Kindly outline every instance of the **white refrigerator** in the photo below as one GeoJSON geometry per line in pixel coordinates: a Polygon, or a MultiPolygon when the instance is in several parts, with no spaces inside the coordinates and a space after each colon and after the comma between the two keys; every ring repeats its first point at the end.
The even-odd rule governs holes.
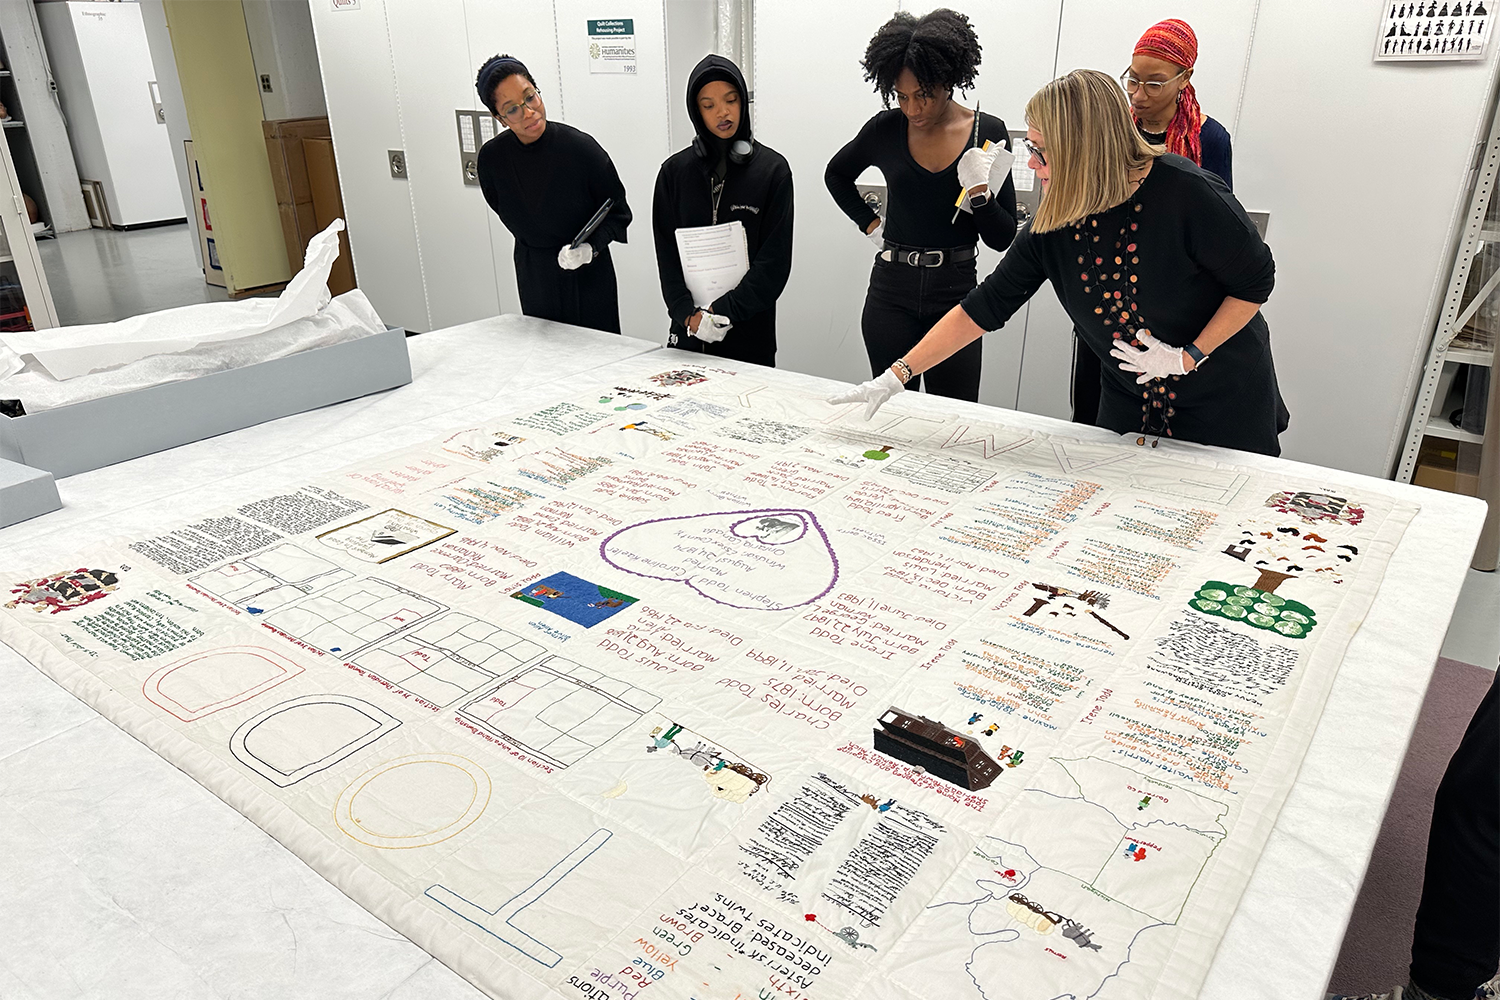
{"type": "Polygon", "coordinates": [[[183,207],[174,158],[165,123],[157,114],[155,71],[138,2],[45,1],[35,4],[44,41],[67,121],[69,136],[80,178],[101,182],[112,226],[125,227],[183,219],[183,207]]]}

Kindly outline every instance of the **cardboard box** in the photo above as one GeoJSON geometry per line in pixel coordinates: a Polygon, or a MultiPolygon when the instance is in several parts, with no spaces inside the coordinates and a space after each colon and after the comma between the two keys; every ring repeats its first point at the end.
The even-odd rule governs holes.
{"type": "Polygon", "coordinates": [[[1459,461],[1461,444],[1457,441],[1431,436],[1424,438],[1412,479],[1413,485],[1471,496],[1478,496],[1478,471],[1460,470],[1459,461]]]}
{"type": "Polygon", "coordinates": [[[0,458],[66,477],[293,414],[407,384],[412,379],[404,329],[392,328],[385,332],[252,365],[78,403],[16,418],[0,416],[0,458]]]}
{"type": "MultiPolygon", "coordinates": [[[[346,218],[340,190],[332,140],[320,138],[303,138],[302,143],[316,220],[317,231],[322,231],[337,218],[346,218]]],[[[356,284],[347,229],[339,235],[341,250],[339,259],[335,263],[328,282],[331,293],[337,295],[354,288],[356,284]]]]}
{"type": "MultiPolygon", "coordinates": [[[[315,212],[310,202],[305,208],[283,205],[278,206],[289,263],[293,262],[293,274],[301,270],[307,244],[320,230],[315,212]]],[[[341,245],[341,261],[347,258],[348,247],[341,245]]],[[[348,289],[340,289],[332,293],[336,295],[348,289]]],[[[330,285],[334,284],[330,278],[330,285]]]]}
{"type": "Polygon", "coordinates": [[[274,187],[278,204],[311,203],[311,195],[306,166],[302,159],[301,140],[305,138],[331,138],[331,131],[327,117],[302,118],[266,121],[262,123],[274,187]]]}
{"type": "MultiPolygon", "coordinates": [[[[328,119],[323,117],[266,121],[262,123],[273,185],[278,206],[289,265],[294,274],[301,268],[307,241],[323,227],[317,226],[311,182],[302,144],[304,139],[313,138],[329,139],[331,135],[328,119]]],[[[337,295],[348,288],[333,291],[337,295]]]]}
{"type": "Polygon", "coordinates": [[[62,505],[52,473],[11,462],[0,460],[0,528],[59,509],[62,505]]]}

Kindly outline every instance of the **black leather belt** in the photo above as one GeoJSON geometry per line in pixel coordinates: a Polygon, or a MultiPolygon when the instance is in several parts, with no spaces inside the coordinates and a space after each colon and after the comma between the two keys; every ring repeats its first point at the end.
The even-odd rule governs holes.
{"type": "Polygon", "coordinates": [[[925,249],[905,247],[887,243],[886,249],[877,253],[877,260],[917,267],[940,267],[946,264],[974,260],[977,256],[977,246],[943,249],[925,249]]]}

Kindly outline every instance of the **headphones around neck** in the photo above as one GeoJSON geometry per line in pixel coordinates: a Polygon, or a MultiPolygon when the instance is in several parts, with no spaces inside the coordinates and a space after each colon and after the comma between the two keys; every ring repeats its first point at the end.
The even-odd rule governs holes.
{"type": "MultiPolygon", "coordinates": [[[[728,158],[730,162],[738,165],[746,163],[754,156],[756,148],[753,142],[737,139],[731,143],[728,153],[728,158]]],[[[709,160],[710,156],[701,136],[695,136],[691,148],[700,159],[709,160]]]]}

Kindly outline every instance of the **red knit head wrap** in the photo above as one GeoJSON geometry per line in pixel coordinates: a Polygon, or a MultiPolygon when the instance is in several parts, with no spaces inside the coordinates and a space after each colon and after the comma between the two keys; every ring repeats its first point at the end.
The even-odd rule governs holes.
{"type": "MultiPolygon", "coordinates": [[[[1147,29],[1136,44],[1133,54],[1153,56],[1187,69],[1194,66],[1198,52],[1198,43],[1193,29],[1181,19],[1167,19],[1147,29]]],[[[1202,154],[1200,137],[1203,115],[1193,87],[1190,82],[1181,89],[1175,113],[1168,125],[1166,133],[1166,147],[1168,151],[1184,156],[1201,165],[1202,154]]]]}

